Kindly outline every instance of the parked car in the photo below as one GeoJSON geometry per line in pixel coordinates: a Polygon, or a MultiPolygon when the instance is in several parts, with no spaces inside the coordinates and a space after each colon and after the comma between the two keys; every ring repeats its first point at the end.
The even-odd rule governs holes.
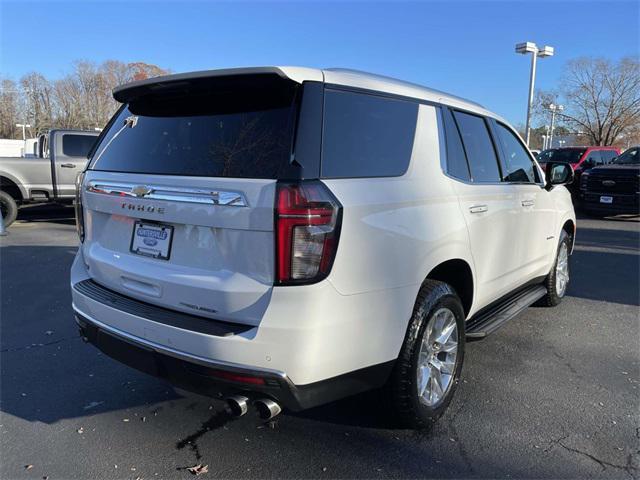
{"type": "Polygon", "coordinates": [[[123,104],[102,135],[78,186],[78,231],[81,244],[71,270],[73,309],[83,338],[117,360],[185,388],[211,395],[224,395],[232,412],[242,416],[252,403],[262,418],[271,418],[283,408],[301,410],[386,385],[396,414],[405,424],[419,429],[430,425],[446,410],[460,378],[466,339],[482,339],[536,301],[556,306],[566,294],[576,221],[567,185],[574,174],[566,163],[548,164],[547,179],[516,132],[506,121],[476,103],[398,80],[350,70],[264,67],[188,73],[135,82],[115,89],[114,98],[123,104]]]}
{"type": "Polygon", "coordinates": [[[541,152],[542,151],[535,149],[531,149],[533,150],[530,150],[532,154],[533,154],[536,159],[538,156],[541,152]]]}
{"type": "Polygon", "coordinates": [[[596,166],[607,164],[620,154],[620,149],[610,146],[606,147],[596,146],[590,146],[586,147],[563,147],[544,150],[538,157],[538,161],[544,170],[548,161],[558,162],[566,162],[570,164],[574,171],[575,177],[574,182],[568,187],[571,193],[575,202],[579,202],[579,187],[581,174],[596,166]]]}
{"type": "Polygon", "coordinates": [[[569,163],[576,173],[601,165],[611,162],[614,158],[620,154],[620,149],[612,146],[585,146],[581,147],[562,147],[543,150],[539,155],[538,160],[543,170],[548,162],[562,162],[569,163]]]}
{"type": "Polygon", "coordinates": [[[41,135],[37,143],[38,149],[37,157],[0,157],[0,206],[5,227],[9,226],[16,219],[19,207],[26,204],[48,202],[70,203],[74,200],[76,176],[86,167],[87,156],[97,137],[99,132],[70,130],[52,130],[47,134],[41,135]]]}
{"type": "Polygon", "coordinates": [[[640,146],[633,146],[616,158],[608,165],[597,167],[583,173],[580,185],[580,193],[585,211],[595,216],[605,216],[621,214],[640,214],[640,146]]]}

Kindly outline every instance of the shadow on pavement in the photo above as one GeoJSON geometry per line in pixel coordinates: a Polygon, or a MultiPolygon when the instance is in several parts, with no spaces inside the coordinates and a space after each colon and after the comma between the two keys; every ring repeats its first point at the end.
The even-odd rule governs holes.
{"type": "Polygon", "coordinates": [[[631,305],[640,305],[640,291],[638,287],[640,280],[640,231],[625,231],[610,229],[579,228],[575,250],[571,258],[571,281],[567,295],[582,298],[631,305]]]}
{"type": "Polygon", "coordinates": [[[46,222],[68,225],[75,225],[75,215],[73,205],[45,204],[40,204],[38,205],[28,205],[20,208],[18,213],[17,222],[35,223],[46,222]]]}
{"type": "Polygon", "coordinates": [[[180,398],[166,383],[132,370],[104,356],[95,348],[82,342],[79,336],[71,307],[69,280],[69,269],[75,254],[75,247],[6,246],[0,249],[0,355],[0,375],[2,387],[0,391],[0,411],[29,420],[52,423],[59,420],[160,402],[180,398]]]}

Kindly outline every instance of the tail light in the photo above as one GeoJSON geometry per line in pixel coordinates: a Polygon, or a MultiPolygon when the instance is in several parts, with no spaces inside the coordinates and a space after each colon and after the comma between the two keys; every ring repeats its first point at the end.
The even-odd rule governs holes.
{"type": "Polygon", "coordinates": [[[76,225],[78,235],[81,243],[83,242],[85,237],[84,222],[83,208],[82,201],[82,188],[84,177],[84,172],[82,172],[77,175],[76,179],[75,190],[75,200],[74,204],[76,225]]]}
{"type": "Polygon", "coordinates": [[[339,238],[342,209],[341,205],[323,183],[315,181],[298,183],[278,183],[277,190],[275,216],[276,240],[276,283],[281,285],[290,284],[308,284],[320,281],[329,274],[335,257],[339,238]]]}

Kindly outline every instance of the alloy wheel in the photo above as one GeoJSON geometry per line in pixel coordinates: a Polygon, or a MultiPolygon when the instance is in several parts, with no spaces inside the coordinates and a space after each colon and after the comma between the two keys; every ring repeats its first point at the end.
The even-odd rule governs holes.
{"type": "Polygon", "coordinates": [[[559,297],[563,297],[565,293],[569,280],[568,250],[567,244],[563,242],[560,246],[556,266],[556,292],[559,297]]]}
{"type": "Polygon", "coordinates": [[[436,407],[445,398],[453,383],[458,347],[458,331],[455,314],[449,308],[439,308],[432,317],[425,329],[421,343],[418,359],[417,376],[417,385],[420,402],[430,407],[436,407]]]}

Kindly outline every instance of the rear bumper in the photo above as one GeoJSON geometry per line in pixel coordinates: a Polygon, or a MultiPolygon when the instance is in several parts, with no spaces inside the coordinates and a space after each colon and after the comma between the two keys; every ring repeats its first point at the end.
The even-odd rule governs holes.
{"type": "Polygon", "coordinates": [[[136,338],[81,315],[76,312],[76,322],[84,339],[115,360],[145,373],[167,380],[172,384],[180,388],[197,393],[214,397],[222,397],[235,394],[241,394],[253,399],[267,396],[277,401],[288,410],[297,411],[307,409],[380,386],[380,379],[386,379],[393,368],[393,362],[389,362],[304,386],[295,386],[284,372],[271,371],[217,362],[190,356],[144,340],[136,338]]]}
{"type": "Polygon", "coordinates": [[[250,397],[267,395],[291,410],[305,409],[382,386],[388,379],[405,332],[388,320],[398,303],[411,304],[394,292],[392,299],[378,292],[371,295],[341,297],[327,281],[308,287],[283,288],[274,293],[266,314],[258,326],[238,324],[192,316],[154,306],[94,284],[94,288],[87,288],[92,283],[80,251],[72,267],[71,276],[73,308],[84,337],[108,355],[134,368],[166,379],[182,388],[212,396],[241,392],[250,397]],[[237,375],[258,378],[260,383],[244,383],[237,375]]]}

